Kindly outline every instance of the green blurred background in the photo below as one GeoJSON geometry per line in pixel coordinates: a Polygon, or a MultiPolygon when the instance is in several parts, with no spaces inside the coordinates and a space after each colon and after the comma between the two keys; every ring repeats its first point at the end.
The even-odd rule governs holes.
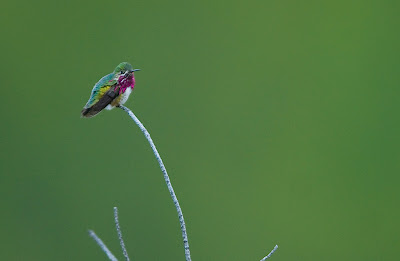
{"type": "Polygon", "coordinates": [[[193,260],[259,260],[278,244],[273,260],[394,260],[400,255],[399,165],[400,23],[398,1],[200,1],[6,1],[2,3],[0,12],[1,38],[1,132],[0,183],[1,215],[0,260],[108,260],[86,232],[93,228],[121,261],[122,257],[113,222],[113,207],[118,205],[125,241],[132,260],[185,260],[177,216],[157,163],[143,134],[122,110],[107,111],[92,119],[80,119],[80,111],[87,100],[94,83],[121,62],[126,61],[141,69],[136,75],[136,89],[126,105],[132,109],[149,130],[163,158],[185,215],[193,260]]]}

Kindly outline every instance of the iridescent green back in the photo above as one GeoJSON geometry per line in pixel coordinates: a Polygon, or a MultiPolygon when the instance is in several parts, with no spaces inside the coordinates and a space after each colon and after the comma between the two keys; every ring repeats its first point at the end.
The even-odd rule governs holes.
{"type": "Polygon", "coordinates": [[[92,90],[91,95],[88,101],[84,107],[84,108],[88,108],[92,106],[100,99],[102,94],[104,94],[105,93],[100,91],[102,88],[111,86],[115,84],[117,82],[113,79],[114,77],[114,73],[111,73],[101,78],[95,85],[92,90]]]}

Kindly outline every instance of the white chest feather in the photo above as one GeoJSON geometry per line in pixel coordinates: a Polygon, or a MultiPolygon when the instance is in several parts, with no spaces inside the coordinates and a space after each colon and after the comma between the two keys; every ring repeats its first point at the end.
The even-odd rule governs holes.
{"type": "Polygon", "coordinates": [[[124,93],[123,93],[119,104],[122,105],[127,101],[132,91],[132,90],[129,86],[124,93]]]}

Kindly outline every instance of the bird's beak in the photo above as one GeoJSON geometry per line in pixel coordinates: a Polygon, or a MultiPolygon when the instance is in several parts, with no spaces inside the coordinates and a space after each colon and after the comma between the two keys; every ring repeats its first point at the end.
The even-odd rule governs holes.
{"type": "Polygon", "coordinates": [[[130,72],[140,71],[140,69],[134,69],[130,72]]]}

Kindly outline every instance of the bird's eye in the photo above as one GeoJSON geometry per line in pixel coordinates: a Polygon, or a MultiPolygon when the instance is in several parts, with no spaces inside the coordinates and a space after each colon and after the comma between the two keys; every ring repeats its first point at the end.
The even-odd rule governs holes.
{"type": "Polygon", "coordinates": [[[123,74],[126,72],[124,71],[119,72],[122,74],[123,74]]]}

